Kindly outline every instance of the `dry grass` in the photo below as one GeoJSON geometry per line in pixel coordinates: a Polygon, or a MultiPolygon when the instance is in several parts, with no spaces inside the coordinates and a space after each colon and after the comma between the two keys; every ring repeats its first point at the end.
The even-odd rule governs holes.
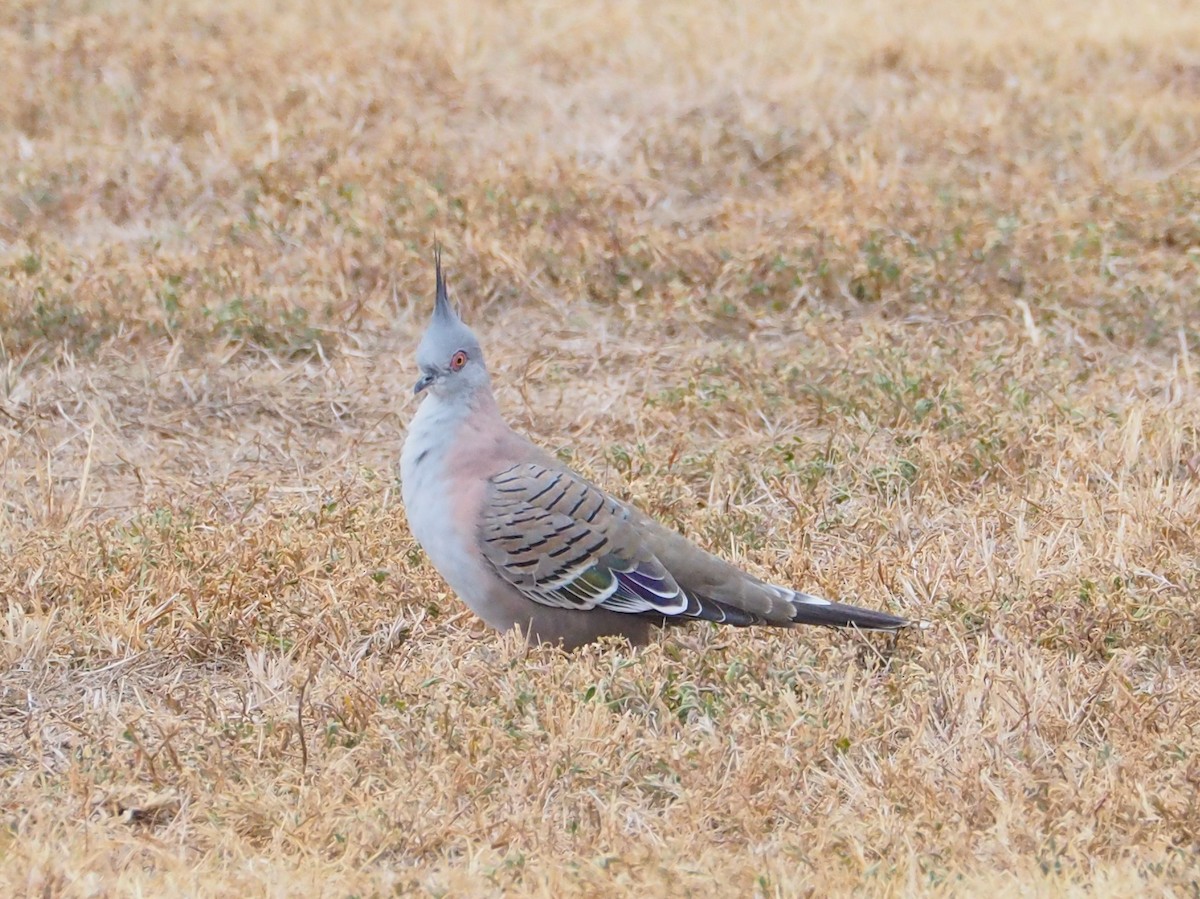
{"type": "Polygon", "coordinates": [[[436,4],[31,0],[0,11],[0,453],[0,893],[6,895],[795,894],[1198,895],[1200,884],[1200,6],[1186,2],[986,2],[436,4]],[[412,353],[428,312],[433,238],[445,242],[455,292],[485,340],[510,418],[594,477],[758,572],[816,591],[929,619],[932,629],[893,642],[822,632],[741,632],[692,627],[641,651],[607,644],[570,657],[492,636],[464,614],[412,543],[398,501],[394,466],[411,405],[412,353]]]}

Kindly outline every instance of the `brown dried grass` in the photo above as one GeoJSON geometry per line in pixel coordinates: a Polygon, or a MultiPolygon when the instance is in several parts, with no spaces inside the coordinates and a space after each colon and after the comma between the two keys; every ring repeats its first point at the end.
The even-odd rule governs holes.
{"type": "Polygon", "coordinates": [[[0,14],[0,268],[2,508],[0,512],[0,889],[5,895],[796,894],[1197,895],[1200,769],[1200,177],[1200,11],[1193,3],[1043,2],[423,4],[70,2],[8,4],[0,14]],[[679,631],[640,652],[615,643],[568,656],[492,636],[464,614],[414,546],[399,508],[393,467],[411,409],[412,351],[427,313],[433,238],[445,242],[456,294],[484,338],[511,419],[605,484],[763,575],[933,622],[893,642],[822,632],[679,631]]]}

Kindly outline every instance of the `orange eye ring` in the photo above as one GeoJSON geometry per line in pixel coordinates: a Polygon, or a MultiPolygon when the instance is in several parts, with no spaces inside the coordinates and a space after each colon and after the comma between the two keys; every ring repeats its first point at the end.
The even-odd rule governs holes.
{"type": "Polygon", "coordinates": [[[450,369],[456,372],[463,368],[468,360],[467,354],[463,351],[459,350],[450,358],[450,369]]]}

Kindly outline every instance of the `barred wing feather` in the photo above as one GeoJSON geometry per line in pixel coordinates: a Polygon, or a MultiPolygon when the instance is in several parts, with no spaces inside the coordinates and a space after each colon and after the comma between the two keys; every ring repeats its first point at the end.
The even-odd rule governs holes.
{"type": "Polygon", "coordinates": [[[497,574],[532,600],[552,607],[585,610],[601,607],[618,612],[667,616],[688,615],[692,603],[660,561],[645,547],[625,507],[574,474],[532,463],[518,464],[492,477],[482,516],[480,535],[482,552],[497,574]]]}

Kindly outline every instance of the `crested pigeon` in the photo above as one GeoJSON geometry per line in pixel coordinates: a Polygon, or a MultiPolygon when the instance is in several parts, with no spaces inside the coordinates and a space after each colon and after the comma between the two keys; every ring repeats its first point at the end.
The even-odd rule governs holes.
{"type": "Polygon", "coordinates": [[[498,631],[519,628],[529,642],[558,643],[569,650],[608,635],[623,635],[634,644],[646,643],[655,625],[701,620],[739,626],[809,624],[896,632],[910,623],[901,617],[827,600],[761,581],[706,551],[571,471],[505,424],[495,400],[479,342],[451,306],[437,252],[435,305],[431,321],[416,351],[420,374],[413,391],[424,396],[410,424],[401,455],[402,498],[412,533],[443,578],[473,612],[498,631]]]}

